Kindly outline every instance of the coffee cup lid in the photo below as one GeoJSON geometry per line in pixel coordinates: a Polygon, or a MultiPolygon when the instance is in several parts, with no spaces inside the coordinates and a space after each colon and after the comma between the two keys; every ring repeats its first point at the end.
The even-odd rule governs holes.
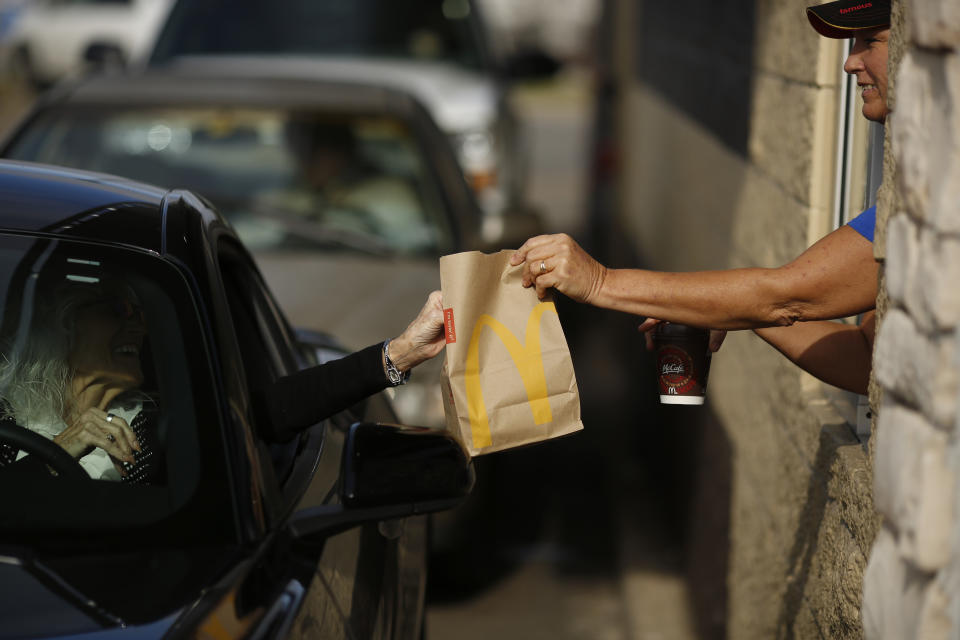
{"type": "Polygon", "coordinates": [[[662,322],[656,326],[655,331],[656,335],[667,337],[692,337],[709,336],[709,330],[682,324],[666,322],[662,322]]]}

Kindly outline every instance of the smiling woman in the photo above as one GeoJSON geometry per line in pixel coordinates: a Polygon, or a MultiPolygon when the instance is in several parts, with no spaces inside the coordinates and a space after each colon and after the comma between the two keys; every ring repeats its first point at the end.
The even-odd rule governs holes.
{"type": "MultiPolygon", "coordinates": [[[[4,418],[51,439],[74,458],[92,478],[133,482],[161,482],[164,469],[153,443],[156,402],[140,389],[145,379],[141,359],[146,333],[145,319],[134,290],[120,277],[100,269],[95,260],[66,259],[67,273],[59,271],[39,288],[37,309],[28,335],[19,337],[6,351],[6,357],[0,366],[0,381],[4,390],[4,418]]],[[[27,457],[27,453],[5,444],[0,449],[0,466],[10,465],[27,457]]]]}

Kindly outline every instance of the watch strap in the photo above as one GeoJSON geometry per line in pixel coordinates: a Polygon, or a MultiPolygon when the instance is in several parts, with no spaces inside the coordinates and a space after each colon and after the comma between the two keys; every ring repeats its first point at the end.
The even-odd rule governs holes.
{"type": "Polygon", "coordinates": [[[389,357],[389,352],[388,348],[391,341],[389,339],[383,342],[383,357],[385,374],[390,386],[398,386],[406,383],[409,379],[411,374],[411,370],[401,373],[389,357]]]}

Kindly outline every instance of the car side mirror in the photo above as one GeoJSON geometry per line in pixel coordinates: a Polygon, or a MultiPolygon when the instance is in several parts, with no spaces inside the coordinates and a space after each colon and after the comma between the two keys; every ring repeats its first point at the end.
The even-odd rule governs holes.
{"type": "Polygon", "coordinates": [[[373,423],[355,423],[349,428],[343,450],[340,483],[340,503],[307,509],[297,513],[289,525],[294,537],[328,536],[360,524],[429,513],[454,507],[469,495],[475,481],[475,472],[469,455],[460,443],[447,432],[440,429],[373,423]]]}

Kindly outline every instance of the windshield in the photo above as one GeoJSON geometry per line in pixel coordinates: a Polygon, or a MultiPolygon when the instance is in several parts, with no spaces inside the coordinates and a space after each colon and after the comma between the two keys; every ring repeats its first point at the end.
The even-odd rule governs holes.
{"type": "Polygon", "coordinates": [[[158,40],[151,59],[152,63],[164,62],[176,56],[214,54],[306,54],[371,56],[407,59],[447,61],[473,69],[484,69],[485,59],[479,22],[470,0],[287,0],[279,5],[258,0],[190,0],[178,2],[158,40]]]}
{"type": "Polygon", "coordinates": [[[422,147],[404,122],[389,117],[324,114],[276,109],[253,109],[214,106],[189,108],[53,110],[37,118],[7,153],[7,157],[111,173],[170,188],[188,188],[208,198],[234,226],[244,243],[254,251],[277,249],[355,250],[378,254],[437,255],[454,249],[452,226],[434,173],[428,168],[422,147]]]}
{"type": "Polygon", "coordinates": [[[199,424],[214,428],[217,415],[195,401],[209,378],[202,355],[204,351],[190,295],[178,273],[158,258],[133,251],[80,243],[0,235],[0,486],[5,506],[0,512],[0,540],[9,540],[28,533],[31,545],[45,539],[78,542],[68,531],[145,529],[176,513],[194,497],[201,477],[199,424]]]}

